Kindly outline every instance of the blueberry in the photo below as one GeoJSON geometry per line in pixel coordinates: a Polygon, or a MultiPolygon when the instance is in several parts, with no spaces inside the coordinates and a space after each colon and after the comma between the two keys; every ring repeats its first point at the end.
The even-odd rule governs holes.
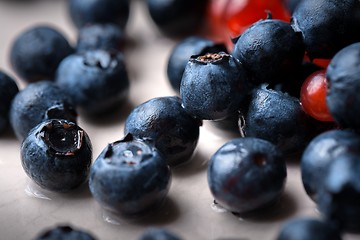
{"type": "Polygon", "coordinates": [[[138,240],[182,240],[172,232],[168,230],[160,228],[147,228],[149,229],[145,230],[138,240]]]}
{"type": "Polygon", "coordinates": [[[360,231],[360,164],[359,159],[360,155],[359,152],[353,153],[349,153],[342,154],[334,159],[329,165],[326,172],[321,180],[321,184],[318,191],[317,204],[319,210],[328,220],[335,222],[344,230],[358,232],[360,231]]]}
{"type": "Polygon", "coordinates": [[[108,111],[113,108],[119,106],[126,101],[129,89],[129,81],[124,59],[123,54],[119,52],[106,51],[102,50],[94,50],[71,55],[64,59],[61,63],[56,74],[56,83],[68,93],[77,108],[87,114],[92,115],[101,114],[108,111]]]}
{"type": "Polygon", "coordinates": [[[25,30],[19,35],[15,39],[10,51],[10,56],[11,64],[15,72],[24,80],[28,82],[35,82],[41,80],[53,80],[57,68],[60,62],[67,56],[73,52],[73,49],[65,37],[55,28],[50,26],[38,25],[25,30]]]}
{"type": "Polygon", "coordinates": [[[66,225],[60,225],[62,226],[57,226],[50,229],[48,229],[42,233],[37,237],[33,240],[95,240],[95,238],[89,233],[83,230],[78,229],[74,229],[73,227],[66,225]]]}
{"type": "Polygon", "coordinates": [[[106,24],[93,24],[87,25],[79,29],[76,50],[78,52],[82,52],[90,50],[94,50],[101,49],[109,51],[114,50],[123,50],[125,43],[125,35],[122,29],[114,24],[108,23],[106,24]]]}
{"type": "Polygon", "coordinates": [[[45,189],[58,192],[66,192],[78,187],[86,181],[88,177],[92,158],[92,148],[90,140],[86,132],[73,122],[57,119],[53,119],[42,122],[32,129],[22,143],[21,148],[21,155],[22,165],[25,172],[36,184],[45,189]]]}
{"type": "Polygon", "coordinates": [[[72,102],[66,92],[61,90],[56,84],[50,81],[39,81],[41,82],[32,83],[23,89],[14,97],[10,110],[10,123],[18,139],[22,140],[32,128],[45,120],[57,118],[60,119],[65,119],[74,122],[76,122],[77,115],[74,109],[72,102]]]}
{"type": "Polygon", "coordinates": [[[360,152],[360,137],[359,135],[348,130],[330,130],[319,135],[313,139],[305,149],[301,157],[301,170],[302,182],[306,192],[314,201],[317,201],[319,189],[322,180],[330,163],[340,156],[344,154],[360,152]]]}
{"type": "Polygon", "coordinates": [[[244,126],[240,126],[246,135],[244,136],[261,138],[269,141],[278,146],[283,151],[286,156],[301,153],[309,142],[317,133],[313,131],[316,125],[316,121],[309,117],[302,109],[298,99],[287,94],[261,86],[261,87],[254,89],[251,102],[250,103],[247,110],[244,110],[245,121],[244,126]]]}
{"type": "Polygon", "coordinates": [[[341,233],[334,224],[332,224],[329,222],[308,217],[302,217],[300,218],[292,219],[287,222],[282,226],[276,239],[279,240],[307,240],[311,239],[322,240],[342,240],[341,233]]]}
{"type": "Polygon", "coordinates": [[[352,43],[360,41],[360,34],[358,30],[360,27],[360,2],[356,0],[344,0],[340,1],[336,0],[302,0],[294,11],[292,16],[291,23],[295,30],[302,33],[306,51],[308,56],[312,59],[317,58],[332,58],[334,54],[344,47],[352,43]]]}
{"type": "Polygon", "coordinates": [[[267,19],[258,21],[251,26],[241,34],[235,45],[232,53],[234,57],[238,59],[251,74],[251,81],[256,84],[265,83],[274,83],[288,81],[292,78],[292,73],[301,66],[304,54],[304,47],[302,41],[301,35],[295,32],[289,23],[279,20],[267,19]]]}
{"type": "Polygon", "coordinates": [[[276,146],[269,142],[258,138],[236,138],[224,144],[224,145],[217,150],[215,154],[211,157],[208,168],[208,183],[213,196],[218,203],[226,209],[232,212],[241,213],[252,211],[264,207],[278,199],[282,193],[284,189],[287,173],[285,162],[280,150],[276,146]]]}
{"type": "Polygon", "coordinates": [[[149,100],[137,106],[129,115],[126,120],[124,130],[125,134],[131,133],[135,138],[152,140],[156,147],[164,156],[168,164],[172,166],[188,161],[191,157],[197,145],[199,134],[199,125],[202,123],[188,115],[182,107],[180,98],[176,97],[157,97],[149,100]]]}
{"type": "Polygon", "coordinates": [[[344,128],[351,128],[356,130],[360,130],[360,121],[359,117],[360,111],[360,98],[359,94],[360,88],[360,71],[359,67],[360,63],[360,43],[355,43],[342,49],[334,56],[329,65],[326,72],[327,86],[328,87],[327,92],[326,100],[330,113],[338,124],[344,128]]]}
{"type": "Polygon", "coordinates": [[[288,10],[291,15],[292,15],[297,6],[302,0],[283,0],[285,8],[288,10]]]}
{"type": "Polygon", "coordinates": [[[101,153],[91,167],[89,183],[90,189],[93,196],[100,204],[105,209],[120,215],[127,217],[139,216],[149,212],[159,207],[163,202],[169,190],[171,182],[171,171],[165,160],[155,147],[150,143],[140,140],[133,139],[130,133],[122,140],[109,144],[101,153]]]}
{"type": "Polygon", "coordinates": [[[12,101],[15,96],[19,91],[16,81],[4,72],[0,71],[0,134],[5,131],[8,126],[9,122],[9,113],[12,101]]]}
{"type": "Polygon", "coordinates": [[[181,83],[180,92],[183,106],[189,114],[197,118],[207,120],[217,120],[224,119],[236,113],[239,107],[249,94],[251,88],[248,81],[248,76],[246,71],[241,63],[231,55],[223,52],[209,54],[192,56],[189,60],[184,71],[181,83]]]}
{"type": "Polygon", "coordinates": [[[167,76],[170,83],[172,87],[176,92],[180,93],[180,87],[182,76],[188,61],[192,55],[202,55],[208,53],[214,53],[222,51],[225,52],[227,51],[225,45],[221,43],[217,43],[212,40],[202,37],[194,36],[190,36],[178,42],[173,48],[168,60],[167,67],[167,76]]]}
{"type": "Polygon", "coordinates": [[[195,1],[191,0],[146,0],[146,5],[148,9],[151,18],[155,24],[161,31],[164,34],[169,37],[178,38],[194,34],[199,31],[199,30],[203,24],[203,20],[205,19],[205,14],[208,0],[199,0],[195,1]]]}
{"type": "Polygon", "coordinates": [[[88,24],[99,23],[113,23],[118,25],[122,29],[124,29],[128,20],[130,12],[130,0],[70,0],[68,3],[70,17],[76,27],[80,28],[88,24]]]}

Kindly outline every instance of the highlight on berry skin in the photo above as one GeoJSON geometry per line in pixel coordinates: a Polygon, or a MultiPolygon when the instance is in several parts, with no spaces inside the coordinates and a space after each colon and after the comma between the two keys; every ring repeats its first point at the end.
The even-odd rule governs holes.
{"type": "Polygon", "coordinates": [[[332,116],[329,111],[328,107],[326,103],[326,91],[327,87],[326,78],[326,70],[320,70],[315,72],[308,77],[307,77],[302,86],[301,90],[300,99],[303,110],[309,115],[314,118],[320,121],[330,122],[334,121],[332,116]]]}

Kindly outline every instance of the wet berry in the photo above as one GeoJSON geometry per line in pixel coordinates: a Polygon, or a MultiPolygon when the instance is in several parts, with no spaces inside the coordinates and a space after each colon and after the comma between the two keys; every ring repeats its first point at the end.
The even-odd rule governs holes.
{"type": "Polygon", "coordinates": [[[105,209],[115,213],[126,217],[130,217],[142,215],[159,207],[164,200],[169,190],[171,179],[171,171],[165,160],[155,147],[147,142],[133,139],[131,135],[127,135],[124,139],[110,144],[105,148],[97,158],[91,168],[89,183],[91,193],[97,202],[105,209]]]}
{"type": "Polygon", "coordinates": [[[303,185],[306,192],[312,200],[317,201],[322,180],[326,172],[326,170],[331,163],[333,161],[343,154],[356,153],[360,151],[360,136],[352,131],[346,130],[331,130],[320,134],[313,139],[311,141],[305,149],[300,159],[301,161],[301,172],[303,185]]]}
{"type": "Polygon", "coordinates": [[[168,60],[167,69],[167,76],[170,83],[173,89],[178,93],[180,92],[181,81],[186,65],[188,61],[192,55],[202,55],[208,53],[214,53],[222,51],[226,51],[226,48],[224,44],[218,43],[209,39],[203,37],[193,36],[189,36],[176,44],[172,50],[168,60]]]}
{"type": "Polygon", "coordinates": [[[95,240],[95,238],[89,233],[83,230],[73,228],[73,227],[66,225],[61,225],[63,226],[58,226],[48,229],[42,233],[37,237],[33,240],[95,240]]]}
{"type": "Polygon", "coordinates": [[[65,120],[51,119],[43,122],[33,128],[23,142],[21,148],[21,159],[23,168],[26,174],[37,184],[41,187],[48,190],[60,192],[67,192],[78,187],[87,181],[90,169],[92,158],[92,146],[89,138],[86,132],[74,123],[65,120]]]}
{"type": "Polygon", "coordinates": [[[254,90],[248,109],[244,111],[245,121],[244,126],[240,126],[247,137],[255,137],[267,140],[278,146],[283,151],[285,155],[292,155],[301,153],[311,139],[317,134],[315,130],[316,122],[302,110],[300,103],[298,99],[282,92],[269,89],[263,87],[259,87],[254,90]]]}
{"type": "Polygon", "coordinates": [[[7,74],[4,72],[0,71],[0,134],[5,131],[8,126],[9,128],[9,113],[12,101],[15,96],[19,91],[16,81],[7,74]]]}
{"type": "Polygon", "coordinates": [[[360,120],[359,116],[360,112],[360,97],[359,93],[360,89],[360,43],[354,43],[354,44],[347,46],[337,53],[331,61],[326,71],[327,87],[327,91],[326,102],[331,114],[337,123],[342,127],[360,130],[360,120]]]}
{"type": "Polygon", "coordinates": [[[149,140],[153,142],[158,150],[164,157],[168,164],[172,166],[184,163],[190,160],[197,145],[199,134],[199,126],[201,125],[201,121],[195,119],[186,112],[182,107],[180,98],[176,97],[157,97],[149,100],[135,107],[129,115],[126,120],[124,129],[125,135],[129,133],[133,135],[136,138],[149,140]]]}
{"type": "Polygon", "coordinates": [[[213,196],[220,205],[231,212],[242,213],[252,211],[266,206],[279,198],[283,191],[287,174],[286,165],[280,150],[274,145],[267,141],[256,138],[235,138],[222,146],[210,159],[208,170],[208,183],[213,196]]]}
{"type": "Polygon", "coordinates": [[[168,37],[179,38],[191,35],[197,33],[202,25],[207,4],[207,0],[195,0],[197,1],[189,0],[146,0],[146,5],[148,9],[151,18],[160,31],[168,37]]]}
{"type": "Polygon", "coordinates": [[[224,119],[236,113],[239,107],[246,98],[250,94],[251,88],[246,71],[241,63],[231,55],[223,52],[210,54],[191,56],[185,69],[181,83],[180,92],[183,106],[189,114],[199,119],[214,120],[224,119]]]}
{"type": "Polygon", "coordinates": [[[62,61],[56,74],[56,84],[66,91],[77,108],[84,113],[88,115],[97,115],[102,114],[114,108],[121,106],[127,99],[129,88],[129,80],[123,54],[116,51],[115,52],[102,50],[91,50],[84,52],[70,55],[62,61]]]}
{"type": "Polygon", "coordinates": [[[109,23],[105,24],[93,24],[87,25],[79,29],[79,32],[77,41],[76,52],[84,52],[90,50],[96,50],[100,49],[110,51],[120,51],[124,49],[125,41],[125,35],[122,29],[114,24],[109,23]]]}
{"type": "Polygon", "coordinates": [[[319,188],[317,200],[317,206],[319,210],[325,218],[338,224],[342,230],[346,231],[359,232],[360,230],[360,172],[359,152],[349,152],[340,155],[333,159],[333,161],[329,164],[323,177],[321,180],[321,184],[319,188]]]}
{"type": "Polygon", "coordinates": [[[360,33],[356,30],[360,28],[360,2],[356,0],[344,0],[340,1],[336,0],[304,0],[299,3],[292,16],[291,22],[294,29],[302,34],[307,54],[310,59],[319,58],[332,58],[336,52],[350,44],[360,41],[360,33]]]}
{"type": "Polygon", "coordinates": [[[10,52],[10,59],[12,67],[17,74],[24,80],[27,82],[34,82],[42,80],[53,80],[59,63],[67,56],[73,53],[73,49],[65,37],[56,28],[49,26],[41,25],[29,28],[20,33],[13,42],[10,52]]]}
{"type": "Polygon", "coordinates": [[[289,23],[283,21],[271,19],[264,20],[260,20],[252,25],[242,34],[240,36],[235,45],[232,53],[234,57],[238,59],[251,74],[251,81],[256,84],[265,83],[277,83],[283,81],[291,81],[293,72],[301,67],[304,54],[304,47],[302,41],[301,36],[294,31],[289,23]]]}
{"type": "Polygon", "coordinates": [[[68,94],[51,81],[40,81],[38,82],[29,84],[16,95],[12,102],[10,110],[10,122],[14,132],[19,140],[22,141],[26,136],[30,130],[43,121],[51,119],[64,119],[72,122],[76,122],[77,114],[68,94]]]}
{"type": "Polygon", "coordinates": [[[74,0],[70,0],[68,3],[70,17],[76,27],[79,28],[89,24],[100,23],[113,23],[117,25],[122,29],[124,29],[128,20],[130,13],[130,0],[74,0]]]}

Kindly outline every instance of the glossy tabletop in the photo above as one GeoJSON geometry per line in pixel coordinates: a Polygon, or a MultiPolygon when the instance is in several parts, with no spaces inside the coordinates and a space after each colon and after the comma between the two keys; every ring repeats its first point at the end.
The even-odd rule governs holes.
{"type": "MultiPolygon", "coordinates": [[[[219,147],[234,136],[229,136],[211,126],[207,121],[201,128],[198,146],[191,162],[183,166],[173,169],[173,177],[168,197],[162,208],[152,215],[136,220],[121,219],[104,212],[91,195],[86,185],[68,194],[51,193],[38,188],[28,178],[22,168],[20,158],[20,143],[10,131],[0,137],[0,240],[27,240],[33,238],[46,229],[64,224],[88,231],[100,240],[137,239],[147,227],[162,227],[173,231],[184,239],[241,239],[266,240],[275,239],[281,225],[289,219],[302,216],[311,216],[320,217],[315,205],[306,195],[302,185],[298,160],[288,161],[288,176],[283,197],[269,210],[262,213],[240,217],[215,207],[207,182],[207,162],[219,147]]],[[[168,96],[177,94],[171,89],[166,76],[166,66],[170,52],[176,42],[164,37],[156,28],[149,17],[147,10],[143,2],[134,0],[131,6],[131,13],[126,32],[129,42],[125,50],[125,59],[131,82],[129,100],[122,110],[105,119],[89,120],[79,115],[79,124],[89,135],[93,145],[93,158],[95,159],[107,144],[120,139],[124,136],[123,131],[124,121],[133,107],[153,97],[168,96]]],[[[73,45],[76,41],[77,33],[69,18],[67,10],[67,2],[63,0],[6,1],[0,0],[0,68],[15,77],[20,88],[26,85],[13,71],[9,63],[9,53],[12,42],[17,35],[28,27],[40,24],[50,24],[62,32],[73,45]]],[[[359,239],[360,235],[346,235],[344,239],[359,239]]]]}

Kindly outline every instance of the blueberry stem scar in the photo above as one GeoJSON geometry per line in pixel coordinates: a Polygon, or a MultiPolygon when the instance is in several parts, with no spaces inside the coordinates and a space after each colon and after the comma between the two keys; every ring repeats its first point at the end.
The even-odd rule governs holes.
{"type": "Polygon", "coordinates": [[[82,130],[76,128],[76,125],[73,123],[66,123],[54,120],[49,123],[50,124],[45,125],[39,133],[39,135],[43,140],[56,155],[61,155],[68,156],[75,155],[75,152],[81,148],[83,140],[83,136],[84,134],[82,130]]]}

